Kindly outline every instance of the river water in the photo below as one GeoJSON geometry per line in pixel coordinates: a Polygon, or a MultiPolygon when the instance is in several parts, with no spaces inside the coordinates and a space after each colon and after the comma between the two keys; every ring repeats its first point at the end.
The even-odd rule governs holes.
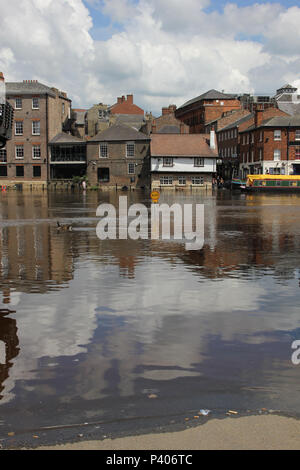
{"type": "MultiPolygon", "coordinates": [[[[200,251],[187,251],[183,242],[176,240],[99,240],[96,234],[96,209],[100,203],[109,202],[117,207],[120,193],[77,192],[27,193],[9,191],[0,195],[0,440],[3,446],[70,440],[80,437],[102,437],[179,428],[201,422],[204,418],[193,418],[202,409],[211,410],[209,417],[226,417],[227,410],[236,410],[240,415],[274,410],[300,418],[300,367],[292,363],[292,343],[300,338],[299,310],[300,214],[300,195],[247,195],[224,190],[213,194],[208,193],[188,195],[164,193],[159,202],[186,204],[205,204],[205,244],[200,251]],[[56,220],[74,225],[71,232],[56,231],[56,220]]],[[[148,193],[127,193],[129,204],[139,202],[150,208],[151,202],[148,193]]]]}

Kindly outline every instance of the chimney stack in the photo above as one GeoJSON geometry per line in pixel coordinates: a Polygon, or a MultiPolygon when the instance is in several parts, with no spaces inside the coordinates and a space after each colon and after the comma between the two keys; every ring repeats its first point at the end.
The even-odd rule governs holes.
{"type": "Polygon", "coordinates": [[[216,149],[215,136],[215,132],[216,131],[212,130],[210,132],[210,148],[212,149],[216,149]]]}
{"type": "Polygon", "coordinates": [[[127,100],[128,104],[133,104],[133,96],[134,95],[130,94],[128,95],[127,96],[127,100]]]}
{"type": "Polygon", "coordinates": [[[255,116],[254,121],[255,127],[259,127],[263,120],[263,110],[261,109],[256,109],[255,112],[255,116]]]}

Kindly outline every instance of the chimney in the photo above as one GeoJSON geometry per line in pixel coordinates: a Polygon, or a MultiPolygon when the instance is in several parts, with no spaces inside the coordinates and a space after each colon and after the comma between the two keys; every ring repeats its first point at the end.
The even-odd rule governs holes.
{"type": "Polygon", "coordinates": [[[212,130],[210,132],[210,147],[211,149],[215,149],[216,148],[215,137],[215,132],[216,131],[212,130]]]}
{"type": "Polygon", "coordinates": [[[162,115],[166,115],[169,114],[169,108],[165,107],[163,107],[162,110],[162,115]]]}
{"type": "Polygon", "coordinates": [[[156,134],[156,124],[154,121],[152,124],[152,132],[151,130],[152,134],[156,134]]]}
{"type": "Polygon", "coordinates": [[[169,113],[171,114],[175,114],[175,112],[177,108],[177,106],[175,105],[169,105],[169,113]]]}
{"type": "Polygon", "coordinates": [[[2,72],[0,72],[0,82],[3,81],[4,83],[4,76],[2,72]]]}
{"type": "Polygon", "coordinates": [[[125,102],[125,96],[123,94],[122,98],[122,102],[125,102]]]}
{"type": "Polygon", "coordinates": [[[256,109],[255,112],[255,116],[254,121],[255,127],[259,127],[263,120],[263,110],[261,109],[256,109]]]}
{"type": "Polygon", "coordinates": [[[117,100],[117,104],[121,104],[122,102],[122,97],[118,97],[117,100]]]}
{"type": "Polygon", "coordinates": [[[130,94],[128,95],[127,96],[127,100],[128,104],[133,104],[133,96],[134,95],[130,94]]]}
{"type": "Polygon", "coordinates": [[[185,132],[185,126],[183,122],[181,122],[180,125],[180,134],[184,134],[185,132]]]}

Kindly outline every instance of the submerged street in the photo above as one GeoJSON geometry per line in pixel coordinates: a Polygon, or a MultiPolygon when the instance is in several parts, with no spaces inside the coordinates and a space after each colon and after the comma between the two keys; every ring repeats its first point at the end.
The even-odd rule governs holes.
{"type": "MultiPolygon", "coordinates": [[[[299,313],[300,289],[300,196],[296,194],[235,194],[225,190],[212,194],[203,192],[191,194],[162,193],[160,202],[205,204],[205,244],[201,251],[186,251],[184,243],[177,240],[98,240],[96,233],[96,209],[101,202],[108,202],[117,206],[120,193],[113,192],[27,192],[9,191],[0,195],[0,276],[1,288],[0,311],[0,443],[3,447],[52,443],[86,437],[118,436],[183,428],[216,417],[225,418],[229,409],[242,415],[275,412],[300,418],[299,381],[300,367],[292,363],[292,343],[300,338],[299,313]],[[63,232],[57,230],[56,220],[72,225],[74,230],[63,232]],[[208,415],[193,419],[201,410],[210,410],[208,415]]],[[[139,202],[150,207],[151,201],[148,192],[128,192],[129,204],[139,202]]]]}

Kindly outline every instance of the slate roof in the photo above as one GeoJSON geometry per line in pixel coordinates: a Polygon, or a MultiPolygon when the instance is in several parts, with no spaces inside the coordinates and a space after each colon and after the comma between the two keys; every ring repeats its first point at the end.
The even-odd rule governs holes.
{"type": "Polygon", "coordinates": [[[148,141],[151,139],[147,135],[132,128],[127,126],[121,125],[114,125],[99,133],[88,141],[92,142],[95,141],[97,142],[106,141],[134,141],[141,140],[148,141]]]}
{"type": "Polygon", "coordinates": [[[213,89],[199,96],[188,101],[182,105],[177,109],[179,109],[183,108],[189,105],[197,102],[202,100],[219,99],[221,100],[232,99],[236,98],[236,95],[230,94],[226,94],[218,91],[214,89],[213,89]]]}
{"type": "MultiPolygon", "coordinates": [[[[55,91],[51,88],[37,81],[29,81],[25,82],[6,82],[6,95],[22,95],[43,94],[47,94],[53,97],[57,96],[56,95],[55,91]]],[[[69,98],[65,98],[59,91],[59,96],[69,100],[69,98]]]]}
{"type": "Polygon", "coordinates": [[[200,156],[211,157],[218,157],[218,149],[212,149],[209,144],[210,138],[210,134],[160,134],[152,134],[151,139],[151,156],[157,157],[162,156],[173,156],[196,157],[200,156]]]}
{"type": "Polygon", "coordinates": [[[115,115],[116,117],[115,125],[125,125],[131,127],[136,128],[136,130],[139,130],[143,124],[144,124],[145,120],[143,115],[121,114],[120,115],[115,115]]]}
{"type": "Polygon", "coordinates": [[[58,134],[48,143],[51,144],[80,144],[80,143],[84,144],[85,142],[84,140],[66,133],[62,132],[58,134]]]}
{"type": "Polygon", "coordinates": [[[85,116],[87,111],[86,110],[78,109],[73,109],[73,115],[76,121],[76,125],[84,125],[85,123],[85,116]]]}
{"type": "Polygon", "coordinates": [[[220,129],[222,131],[231,129],[237,127],[241,124],[250,120],[254,118],[254,113],[252,113],[240,119],[233,122],[227,126],[220,129]]]}
{"type": "Polygon", "coordinates": [[[286,103],[278,102],[278,108],[291,116],[294,115],[300,114],[300,103],[286,103]]]}
{"type": "Polygon", "coordinates": [[[175,125],[163,125],[157,132],[157,133],[162,134],[179,134],[180,132],[180,127],[175,125]]]}
{"type": "MultiPolygon", "coordinates": [[[[266,127],[278,127],[276,128],[283,127],[299,127],[300,129],[300,114],[298,114],[294,116],[279,116],[268,119],[262,122],[257,128],[266,127]]],[[[256,129],[255,125],[253,125],[241,132],[245,132],[250,131],[256,129]]]]}

